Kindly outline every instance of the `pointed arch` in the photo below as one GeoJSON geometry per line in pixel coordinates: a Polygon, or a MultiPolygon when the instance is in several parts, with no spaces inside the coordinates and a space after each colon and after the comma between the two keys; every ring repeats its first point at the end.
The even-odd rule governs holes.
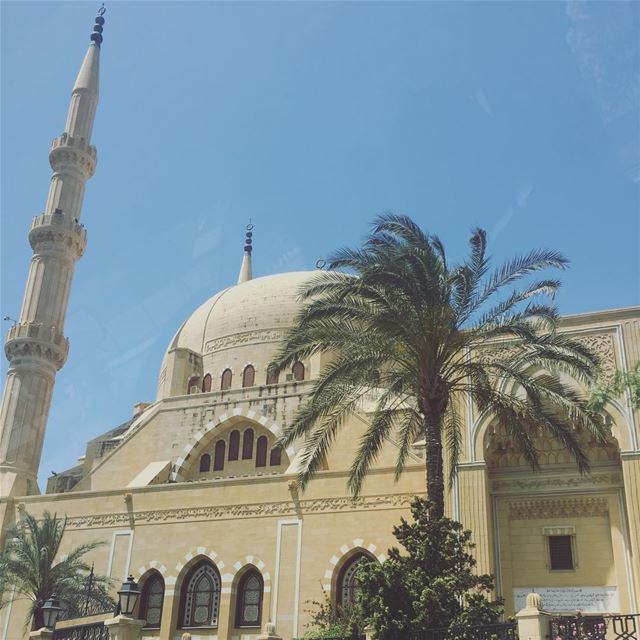
{"type": "Polygon", "coordinates": [[[266,467],[267,461],[268,438],[263,435],[258,438],[256,444],[256,467],[266,467]]]}
{"type": "Polygon", "coordinates": [[[292,371],[293,377],[295,381],[304,381],[305,377],[305,365],[300,361],[296,361],[292,367],[292,371]]]}
{"type": "Polygon", "coordinates": [[[221,383],[220,388],[222,391],[230,389],[232,384],[232,373],[231,369],[227,368],[222,372],[221,377],[221,383]]]}
{"type": "Polygon", "coordinates": [[[214,460],[213,471],[220,471],[224,469],[225,456],[226,444],[224,440],[218,440],[216,443],[214,453],[214,460]]]}
{"type": "Polygon", "coordinates": [[[242,459],[244,460],[253,458],[253,452],[254,430],[250,427],[244,430],[243,436],[242,459]]]}
{"type": "Polygon", "coordinates": [[[264,582],[263,577],[259,570],[254,566],[250,566],[245,570],[241,576],[236,590],[235,613],[235,628],[261,628],[263,602],[264,598],[264,582]]]}
{"type": "Polygon", "coordinates": [[[239,457],[240,435],[239,430],[235,429],[231,431],[229,439],[229,444],[228,461],[237,461],[239,457]]]}
{"type": "Polygon", "coordinates": [[[254,386],[255,380],[255,369],[250,363],[243,369],[242,382],[242,387],[245,388],[254,386]]]}
{"type": "Polygon", "coordinates": [[[211,457],[209,453],[204,453],[200,458],[200,463],[199,472],[209,472],[211,467],[211,457]]]}
{"type": "Polygon", "coordinates": [[[142,581],[142,585],[138,618],[145,621],[145,629],[159,629],[162,617],[162,613],[165,589],[165,582],[163,577],[159,571],[152,569],[142,581]]]}
{"type": "Polygon", "coordinates": [[[193,565],[187,574],[182,584],[180,603],[179,620],[181,628],[200,627],[217,627],[218,623],[221,589],[221,578],[218,569],[214,563],[207,559],[203,559],[193,565]]]}
{"type": "Polygon", "coordinates": [[[205,393],[210,392],[212,387],[212,379],[211,374],[207,373],[204,377],[202,383],[202,392],[205,393]]]}

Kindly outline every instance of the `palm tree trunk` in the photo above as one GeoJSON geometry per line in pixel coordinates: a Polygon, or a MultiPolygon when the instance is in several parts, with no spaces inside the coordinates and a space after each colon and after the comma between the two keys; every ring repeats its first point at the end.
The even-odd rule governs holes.
{"type": "Polygon", "coordinates": [[[442,434],[442,415],[436,412],[425,415],[424,422],[425,448],[425,462],[427,497],[432,503],[431,515],[436,519],[444,516],[444,480],[442,434]]]}

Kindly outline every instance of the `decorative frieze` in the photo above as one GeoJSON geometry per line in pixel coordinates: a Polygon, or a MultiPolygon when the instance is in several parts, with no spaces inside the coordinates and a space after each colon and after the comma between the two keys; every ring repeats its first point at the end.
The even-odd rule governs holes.
{"type": "Polygon", "coordinates": [[[296,503],[288,501],[226,505],[210,505],[195,507],[82,515],[69,517],[67,521],[67,527],[73,529],[120,527],[158,523],[217,520],[278,516],[293,516],[301,514],[350,512],[356,511],[401,508],[409,505],[415,494],[391,494],[387,495],[360,497],[356,499],[349,497],[326,498],[300,501],[296,503]]]}
{"type": "Polygon", "coordinates": [[[566,498],[554,498],[514,501],[509,504],[509,518],[514,519],[536,519],[566,517],[582,517],[605,516],[608,512],[607,499],[602,497],[568,497],[566,498]]]}
{"type": "Polygon", "coordinates": [[[249,331],[221,337],[207,342],[204,349],[205,353],[212,353],[235,347],[254,344],[271,343],[278,343],[282,341],[285,335],[282,330],[274,329],[264,329],[266,330],[249,331]]]}
{"type": "Polygon", "coordinates": [[[616,370],[616,363],[615,348],[613,340],[613,335],[610,333],[599,333],[600,334],[577,335],[574,340],[586,347],[598,357],[600,368],[600,381],[606,384],[611,382],[616,370]]]}
{"type": "Polygon", "coordinates": [[[540,475],[536,477],[516,478],[511,477],[492,481],[491,488],[493,492],[518,492],[529,493],[553,490],[582,489],[594,486],[618,486],[623,481],[619,472],[609,473],[586,475],[552,476],[540,475]]]}

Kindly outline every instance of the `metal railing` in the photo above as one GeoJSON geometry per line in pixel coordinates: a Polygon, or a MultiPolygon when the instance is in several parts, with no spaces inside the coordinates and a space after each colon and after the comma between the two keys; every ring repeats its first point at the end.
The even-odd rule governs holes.
{"type": "Polygon", "coordinates": [[[587,616],[578,615],[555,617],[551,619],[549,629],[549,640],[640,640],[640,614],[619,614],[621,615],[587,616]]]}
{"type": "Polygon", "coordinates": [[[82,624],[55,629],[53,635],[53,640],[109,640],[109,636],[108,627],[104,626],[104,621],[82,624]]]}
{"type": "Polygon", "coordinates": [[[518,640],[518,631],[516,622],[506,622],[493,624],[470,626],[442,628],[425,631],[415,636],[413,640],[518,640]]]}

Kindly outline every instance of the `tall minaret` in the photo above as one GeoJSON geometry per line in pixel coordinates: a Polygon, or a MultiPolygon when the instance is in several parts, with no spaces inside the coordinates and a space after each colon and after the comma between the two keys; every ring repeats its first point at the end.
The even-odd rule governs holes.
{"type": "Polygon", "coordinates": [[[252,238],[254,225],[250,223],[246,228],[244,251],[241,266],[237,283],[237,285],[252,279],[252,238]]]}
{"type": "Polygon", "coordinates": [[[86,232],[80,221],[86,181],[95,173],[97,149],[89,144],[98,100],[99,60],[105,11],[103,6],[95,20],[89,46],[73,88],[64,133],[53,141],[49,157],[53,171],[44,213],[34,218],[28,236],[33,252],[19,321],[9,330],[5,345],[5,353],[10,363],[0,409],[0,497],[38,494],[37,475],[56,373],[66,362],[69,344],[63,332],[75,262],[82,256],[86,245],[86,232]]]}

